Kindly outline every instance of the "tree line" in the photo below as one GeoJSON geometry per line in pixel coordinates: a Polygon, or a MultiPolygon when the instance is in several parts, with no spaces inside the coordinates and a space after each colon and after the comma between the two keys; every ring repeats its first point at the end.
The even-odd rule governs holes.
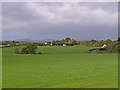
{"type": "Polygon", "coordinates": [[[36,53],[37,49],[37,46],[33,44],[29,44],[25,47],[23,47],[20,51],[17,47],[14,52],[16,54],[43,54],[39,51],[40,52],[36,53]]]}
{"type": "MultiPolygon", "coordinates": [[[[53,47],[54,45],[57,46],[61,46],[65,43],[63,42],[72,42],[73,45],[85,46],[90,47],[99,47],[99,48],[103,46],[105,43],[107,46],[105,49],[106,52],[113,53],[120,53],[120,38],[119,36],[118,40],[113,41],[109,39],[105,40],[98,40],[100,41],[96,40],[89,40],[91,41],[87,40],[83,41],[72,39],[68,37],[67,38],[60,40],[53,40],[52,43],[53,47]]],[[[18,42],[16,42],[14,41],[9,43],[8,41],[1,44],[5,45],[10,44],[15,44],[13,45],[17,46],[21,45],[19,46],[24,45],[22,46],[26,45],[26,47],[21,49],[19,52],[19,50],[15,50],[17,51],[18,54],[18,52],[22,54],[36,54],[35,50],[37,49],[37,46],[45,46],[44,43],[22,43],[22,44],[18,42]]],[[[40,51],[39,53],[41,53],[40,51]]]]}

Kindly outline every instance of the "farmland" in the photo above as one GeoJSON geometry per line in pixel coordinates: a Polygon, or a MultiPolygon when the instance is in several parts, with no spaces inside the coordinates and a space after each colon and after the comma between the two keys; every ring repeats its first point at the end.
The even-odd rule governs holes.
{"type": "Polygon", "coordinates": [[[96,54],[89,53],[85,53],[90,49],[94,47],[91,47],[71,46],[64,47],[60,46],[39,46],[38,48],[38,52],[39,50],[43,53],[41,54],[14,54],[14,52],[15,48],[21,48],[24,46],[15,46],[15,47],[3,48],[2,58],[3,80],[3,88],[68,88],[66,87],[73,88],[117,88],[118,86],[118,54],[114,53],[94,53],[96,54]]]}

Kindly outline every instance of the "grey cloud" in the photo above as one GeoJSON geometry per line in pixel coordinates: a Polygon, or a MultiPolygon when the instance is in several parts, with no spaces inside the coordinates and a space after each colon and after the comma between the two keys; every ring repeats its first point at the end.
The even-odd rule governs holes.
{"type": "Polygon", "coordinates": [[[34,39],[38,39],[38,37],[42,38],[42,39],[46,38],[43,36],[46,36],[48,38],[52,37],[53,38],[60,37],[57,39],[61,38],[61,36],[69,35],[73,37],[78,39],[82,38],[85,39],[90,38],[91,40],[93,36],[95,38],[97,39],[102,38],[104,39],[111,36],[112,39],[116,39],[117,35],[117,12],[117,3],[102,3],[98,2],[94,3],[84,3],[80,2],[82,3],[3,3],[3,28],[3,38],[6,39],[10,38],[13,39],[18,38],[17,36],[24,38],[29,38],[33,37],[34,39]],[[7,35],[12,32],[11,36],[7,37],[7,35]],[[15,32],[16,35],[14,37],[12,36],[15,32]],[[79,33],[79,35],[78,36],[74,33],[79,33]],[[110,33],[114,33],[114,36],[110,34],[110,33]],[[86,34],[87,36],[83,35],[86,34]]]}

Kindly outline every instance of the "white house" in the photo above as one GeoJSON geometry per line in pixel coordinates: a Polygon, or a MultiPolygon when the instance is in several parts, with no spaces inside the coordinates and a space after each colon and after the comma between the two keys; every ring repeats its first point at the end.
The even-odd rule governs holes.
{"type": "Polygon", "coordinates": [[[63,46],[66,46],[66,44],[63,44],[63,46]]]}
{"type": "Polygon", "coordinates": [[[47,45],[47,42],[45,42],[45,45],[47,45]]]}
{"type": "Polygon", "coordinates": [[[2,45],[0,45],[0,48],[2,48],[2,45]]]}
{"type": "Polygon", "coordinates": [[[45,41],[44,44],[50,46],[52,46],[53,45],[51,41],[45,41]]]}
{"type": "Polygon", "coordinates": [[[105,44],[100,48],[104,48],[108,46],[105,44]]]}

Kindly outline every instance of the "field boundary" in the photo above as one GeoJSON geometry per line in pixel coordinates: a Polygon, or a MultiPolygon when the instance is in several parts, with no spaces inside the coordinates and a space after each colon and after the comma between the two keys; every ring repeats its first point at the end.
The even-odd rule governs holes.
{"type": "Polygon", "coordinates": [[[119,90],[119,88],[4,88],[1,90],[119,90]]]}

